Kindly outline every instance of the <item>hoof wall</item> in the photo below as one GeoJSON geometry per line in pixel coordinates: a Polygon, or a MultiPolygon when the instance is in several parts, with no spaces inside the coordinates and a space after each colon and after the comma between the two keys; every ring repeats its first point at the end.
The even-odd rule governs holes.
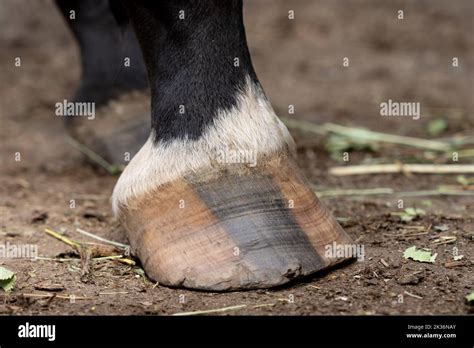
{"type": "Polygon", "coordinates": [[[119,216],[126,229],[132,249],[141,261],[148,276],[164,285],[216,291],[264,288],[274,287],[327,268],[350,257],[334,257],[326,254],[326,245],[338,244],[351,244],[351,240],[327,210],[323,207],[298,169],[289,159],[277,157],[253,168],[237,165],[191,175],[162,186],[155,191],[128,202],[127,207],[121,207],[119,216]]]}

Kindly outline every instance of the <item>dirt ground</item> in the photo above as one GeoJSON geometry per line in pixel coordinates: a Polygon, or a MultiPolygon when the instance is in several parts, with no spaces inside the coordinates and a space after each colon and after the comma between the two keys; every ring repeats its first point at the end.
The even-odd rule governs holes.
{"type": "MultiPolygon", "coordinates": [[[[278,115],[320,123],[330,122],[400,135],[429,138],[426,128],[430,121],[442,117],[448,128],[438,137],[474,136],[473,84],[474,80],[474,3],[469,0],[390,1],[366,0],[335,1],[331,0],[248,0],[245,9],[247,35],[256,70],[278,115]],[[404,117],[381,118],[379,103],[388,99],[421,102],[421,117],[418,121],[404,117]],[[288,10],[295,10],[295,20],[288,20],[288,10]],[[452,67],[453,56],[459,58],[459,67],[452,67]],[[343,57],[349,57],[349,68],[342,65],[343,57]],[[295,109],[294,115],[287,115],[290,103],[295,109]],[[404,20],[397,19],[397,12],[404,10],[404,20]]],[[[396,196],[324,196],[320,197],[357,243],[364,245],[365,259],[279,289],[228,293],[199,292],[168,288],[155,284],[144,276],[141,268],[112,261],[93,261],[90,276],[81,279],[81,264],[79,260],[63,262],[2,259],[0,264],[17,273],[16,288],[8,294],[0,292],[0,314],[170,314],[238,306],[216,314],[240,315],[389,314],[464,314],[474,312],[463,298],[473,290],[474,230],[474,196],[427,196],[403,198],[404,207],[422,208],[426,214],[406,223],[390,213],[400,211],[396,196]],[[402,258],[404,250],[413,245],[438,253],[435,263],[422,263],[402,258]],[[452,243],[435,245],[434,240],[452,235],[452,243]],[[465,256],[453,266],[453,252],[465,256]]],[[[50,1],[0,0],[0,116],[0,150],[1,162],[0,185],[0,242],[38,245],[39,256],[53,258],[71,251],[69,247],[44,233],[44,228],[49,227],[73,239],[85,239],[75,231],[80,228],[106,238],[126,243],[124,232],[111,215],[109,198],[117,177],[95,172],[84,162],[79,152],[65,143],[62,120],[54,116],[54,104],[73,95],[80,73],[77,49],[64,23],[50,1]],[[22,59],[21,67],[14,67],[15,56],[22,59]],[[76,208],[70,209],[70,199],[76,199],[76,208]],[[15,153],[21,153],[21,161],[15,161],[15,153]]],[[[396,191],[434,190],[440,185],[459,185],[456,175],[425,175],[387,174],[338,177],[328,174],[328,168],[342,164],[330,157],[325,147],[328,138],[293,130],[298,146],[298,161],[319,192],[335,189],[391,188],[396,191]]],[[[378,151],[351,151],[349,164],[403,161],[452,164],[450,158],[411,147],[384,144],[378,151]]],[[[457,164],[471,164],[473,157],[462,157],[457,164]]]]}

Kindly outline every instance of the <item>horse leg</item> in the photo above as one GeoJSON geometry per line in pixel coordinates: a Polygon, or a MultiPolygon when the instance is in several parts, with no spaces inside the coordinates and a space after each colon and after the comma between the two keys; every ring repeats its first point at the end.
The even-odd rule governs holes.
{"type": "Polygon", "coordinates": [[[149,103],[147,74],[140,49],[131,25],[119,25],[111,8],[108,0],[56,0],[56,4],[64,18],[79,46],[81,65],[82,70],[80,83],[72,99],[73,104],[86,103],[93,104],[97,112],[97,117],[66,117],[66,128],[73,137],[113,164],[126,164],[128,157],[132,157],[144,143],[149,133],[149,103]],[[120,107],[112,107],[107,103],[120,98],[120,107]]]}
{"type": "Polygon", "coordinates": [[[327,252],[328,246],[351,243],[350,239],[332,216],[322,205],[292,159],[293,141],[288,131],[275,114],[255,74],[246,42],[241,0],[176,0],[152,1],[123,1],[140,42],[149,75],[152,104],[151,114],[152,131],[147,141],[122,174],[115,187],[112,198],[114,211],[126,229],[133,252],[139,257],[147,274],[153,279],[165,285],[210,290],[231,290],[273,287],[329,267],[348,258],[327,252]]]}

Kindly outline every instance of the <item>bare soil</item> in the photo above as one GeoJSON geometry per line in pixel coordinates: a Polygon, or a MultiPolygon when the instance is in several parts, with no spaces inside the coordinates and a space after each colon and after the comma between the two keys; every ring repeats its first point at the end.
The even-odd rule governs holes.
{"type": "MultiPolygon", "coordinates": [[[[360,0],[343,1],[323,0],[248,0],[245,9],[247,34],[256,70],[278,114],[320,123],[328,121],[348,126],[359,126],[394,134],[428,138],[425,125],[437,118],[444,118],[449,126],[442,137],[474,135],[473,84],[474,80],[473,27],[474,2],[467,0],[394,1],[360,0]],[[381,118],[378,105],[386,99],[421,102],[421,119],[401,118],[381,118]],[[459,57],[459,67],[452,68],[452,57],[459,57]],[[295,10],[295,20],[288,20],[288,10],[295,10]],[[349,68],[342,65],[343,57],[349,57],[349,68]],[[288,115],[289,104],[295,107],[295,115],[288,115]],[[404,20],[397,19],[397,12],[404,10],[404,20]]],[[[168,288],[152,283],[138,267],[111,261],[92,261],[89,277],[82,277],[80,260],[64,262],[2,259],[0,264],[16,272],[18,284],[10,294],[0,293],[0,314],[103,314],[107,315],[168,314],[244,305],[217,314],[286,315],[342,314],[464,314],[474,312],[463,297],[474,290],[473,263],[474,202],[472,197],[442,196],[404,198],[404,206],[422,208],[427,214],[406,223],[389,213],[400,211],[396,196],[323,196],[322,200],[356,242],[365,246],[365,259],[278,289],[227,293],[200,292],[168,288]],[[403,259],[403,251],[413,245],[439,253],[434,264],[403,259]],[[455,236],[455,242],[436,246],[433,241],[442,236],[455,236]],[[451,267],[455,250],[464,257],[457,266],[451,267]],[[67,300],[73,294],[76,301],[67,300]]],[[[117,177],[97,172],[85,163],[80,153],[65,143],[63,121],[54,115],[54,104],[72,95],[80,75],[77,47],[51,1],[2,0],[0,8],[0,77],[0,140],[0,241],[6,244],[37,244],[40,256],[53,258],[71,251],[69,247],[45,234],[44,228],[49,227],[73,239],[84,239],[74,229],[80,228],[106,238],[126,243],[125,233],[111,214],[109,198],[117,177]],[[21,57],[21,67],[14,67],[15,57],[21,57]],[[76,199],[76,208],[70,209],[70,199],[76,199]],[[14,159],[18,152],[21,156],[20,162],[14,159]]],[[[319,190],[389,187],[397,191],[431,190],[440,185],[458,185],[455,175],[407,175],[401,174],[337,177],[328,174],[328,168],[340,164],[328,155],[323,137],[295,131],[294,136],[298,145],[298,160],[307,176],[319,190]]],[[[424,156],[422,150],[386,144],[377,152],[351,151],[349,165],[377,159],[386,162],[403,161],[424,156]]],[[[450,163],[448,159],[435,155],[431,162],[450,163]]],[[[460,159],[459,163],[472,163],[472,157],[460,159]]]]}

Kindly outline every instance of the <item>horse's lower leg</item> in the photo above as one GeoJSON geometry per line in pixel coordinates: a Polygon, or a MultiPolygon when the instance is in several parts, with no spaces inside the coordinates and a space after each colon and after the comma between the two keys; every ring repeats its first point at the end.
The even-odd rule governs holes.
{"type": "Polygon", "coordinates": [[[120,28],[109,6],[109,0],[56,0],[57,5],[66,22],[70,28],[79,46],[82,68],[80,85],[74,96],[74,101],[81,102],[95,102],[97,106],[101,106],[121,92],[133,90],[147,89],[147,80],[145,67],[138,43],[133,32],[130,27],[120,28]],[[126,57],[130,59],[130,66],[125,66],[124,61],[126,57]]]}
{"type": "Polygon", "coordinates": [[[215,290],[258,288],[275,286],[331,266],[343,259],[325,253],[325,246],[334,243],[348,243],[349,239],[334,219],[321,205],[291,159],[293,141],[287,130],[274,113],[255,75],[246,43],[241,1],[204,0],[187,1],[124,1],[142,48],[149,75],[152,98],[152,132],[147,142],[127,167],[115,187],[113,197],[114,210],[126,228],[131,245],[150,277],[166,285],[215,290]]]}
{"type": "MultiPolygon", "coordinates": [[[[107,0],[56,0],[57,5],[66,22],[70,28],[79,46],[81,65],[81,78],[79,86],[74,94],[72,102],[77,103],[93,103],[99,115],[93,121],[83,117],[66,117],[66,126],[71,135],[97,153],[111,162],[118,163],[126,163],[124,153],[135,154],[145,141],[149,130],[149,119],[140,119],[142,112],[146,118],[148,111],[147,107],[139,108],[138,115],[134,115],[130,108],[121,115],[109,110],[105,111],[103,107],[112,99],[133,91],[145,91],[148,87],[147,75],[140,48],[133,31],[129,25],[119,26],[107,0]]],[[[142,103],[147,106],[147,96],[143,96],[142,103]]]]}

